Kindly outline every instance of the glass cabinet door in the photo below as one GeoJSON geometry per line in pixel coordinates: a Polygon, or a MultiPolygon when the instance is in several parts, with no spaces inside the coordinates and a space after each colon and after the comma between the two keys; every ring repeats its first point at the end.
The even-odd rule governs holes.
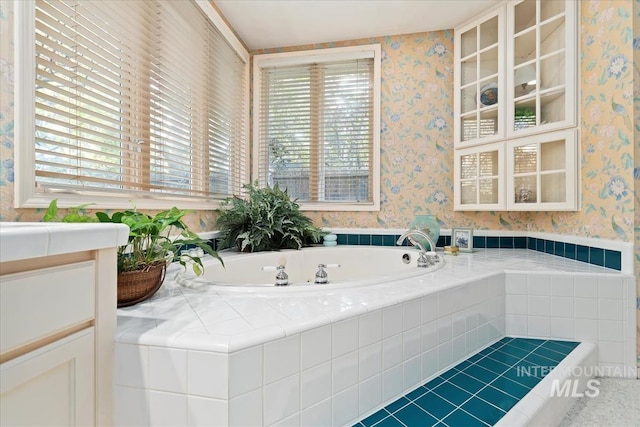
{"type": "Polygon", "coordinates": [[[488,144],[490,145],[474,148],[457,150],[455,159],[454,170],[456,177],[456,186],[454,206],[455,210],[491,210],[500,209],[503,205],[502,177],[503,173],[503,155],[502,144],[488,144]]]}
{"type": "Polygon", "coordinates": [[[508,72],[507,89],[510,93],[507,109],[508,124],[507,135],[518,136],[543,129],[551,130],[575,125],[575,53],[576,49],[575,16],[576,2],[561,0],[548,1],[542,0],[525,0],[508,5],[507,36],[509,43],[507,50],[508,72]]]}
{"type": "Polygon", "coordinates": [[[576,167],[576,130],[568,130],[524,138],[510,145],[507,152],[508,159],[507,208],[513,210],[577,210],[576,167]]]}
{"type": "Polygon", "coordinates": [[[458,47],[456,51],[457,64],[456,71],[456,142],[486,141],[500,137],[503,133],[502,117],[504,93],[501,93],[503,70],[503,45],[501,34],[503,34],[503,10],[481,21],[456,33],[456,42],[458,47]]]}

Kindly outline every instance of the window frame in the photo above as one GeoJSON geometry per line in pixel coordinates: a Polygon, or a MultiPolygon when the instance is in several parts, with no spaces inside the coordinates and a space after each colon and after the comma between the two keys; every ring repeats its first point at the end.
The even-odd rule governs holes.
{"type": "Polygon", "coordinates": [[[372,163],[372,202],[361,203],[328,201],[298,201],[301,210],[310,211],[380,211],[380,130],[381,48],[381,44],[364,45],[335,48],[253,55],[253,98],[252,102],[253,116],[252,122],[253,126],[252,144],[253,148],[252,181],[260,180],[259,170],[260,148],[260,125],[261,107],[260,96],[262,84],[261,69],[267,67],[310,64],[314,63],[364,58],[373,56],[373,133],[372,150],[373,154],[372,163]]]}
{"type": "MultiPolygon", "coordinates": [[[[17,141],[15,150],[16,172],[14,199],[14,208],[45,208],[54,199],[58,199],[58,207],[70,207],[91,202],[92,208],[103,209],[123,209],[135,207],[145,209],[166,209],[179,204],[182,209],[199,210],[210,210],[219,208],[220,200],[211,198],[205,201],[184,196],[174,196],[150,193],[140,197],[112,196],[105,192],[88,190],[78,194],[69,192],[36,192],[35,169],[35,70],[35,0],[28,0],[15,3],[14,20],[15,60],[15,140],[17,141]]],[[[193,0],[244,63],[245,90],[243,95],[246,108],[241,113],[244,117],[244,131],[246,138],[240,142],[239,151],[243,151],[246,159],[250,158],[249,134],[250,130],[249,108],[250,96],[250,54],[246,48],[216,9],[206,0],[193,0]]],[[[247,167],[240,184],[248,182],[251,168],[247,167]]]]}

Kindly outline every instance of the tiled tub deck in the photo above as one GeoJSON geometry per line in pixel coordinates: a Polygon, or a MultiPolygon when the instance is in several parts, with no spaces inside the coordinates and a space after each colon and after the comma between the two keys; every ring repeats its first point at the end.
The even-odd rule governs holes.
{"type": "MultiPolygon", "coordinates": [[[[127,426],[179,425],[184,426],[213,425],[249,426],[260,425],[352,425],[507,335],[584,342],[577,347],[591,346],[576,363],[589,359],[588,363],[615,368],[611,374],[635,376],[635,279],[622,273],[529,250],[513,249],[489,249],[449,258],[441,271],[414,278],[371,286],[280,295],[220,295],[205,288],[183,288],[168,278],[158,294],[146,303],[119,311],[116,342],[115,381],[116,425],[127,426]]],[[[520,401],[502,420],[524,422],[553,411],[532,411],[557,403],[544,401],[544,391],[535,390],[553,377],[553,372],[532,390],[533,403],[523,406],[520,401]]]]}

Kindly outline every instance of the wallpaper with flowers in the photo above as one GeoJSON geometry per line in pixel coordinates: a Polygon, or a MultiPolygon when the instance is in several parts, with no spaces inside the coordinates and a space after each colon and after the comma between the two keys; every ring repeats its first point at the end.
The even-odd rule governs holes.
{"type": "MultiPolygon", "coordinates": [[[[635,242],[635,273],[640,287],[640,35],[640,0],[590,0],[581,2],[579,59],[580,70],[580,162],[581,166],[580,187],[582,200],[579,212],[453,212],[453,31],[443,31],[372,38],[252,52],[260,53],[377,43],[382,44],[381,208],[379,212],[314,212],[309,214],[319,226],[334,227],[403,228],[419,213],[434,213],[444,228],[468,226],[478,229],[531,230],[635,242]]],[[[40,220],[42,213],[35,210],[14,210],[13,205],[14,181],[14,157],[13,116],[13,60],[12,1],[0,0],[0,221],[40,220]]],[[[210,230],[213,226],[213,212],[199,212],[187,220],[197,230],[210,230]]],[[[637,349],[640,355],[640,329],[637,349]]]]}
{"type": "Polygon", "coordinates": [[[640,0],[633,1],[633,35],[634,33],[633,45],[634,101],[635,112],[634,116],[634,146],[635,146],[633,175],[634,181],[634,218],[635,240],[634,244],[635,252],[635,268],[637,287],[637,324],[638,332],[637,336],[638,358],[638,365],[640,368],[640,0]]]}

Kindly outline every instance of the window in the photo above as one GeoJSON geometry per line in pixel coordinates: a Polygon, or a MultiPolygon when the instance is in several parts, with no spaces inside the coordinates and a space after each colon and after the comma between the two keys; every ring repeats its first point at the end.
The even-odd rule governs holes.
{"type": "Polygon", "coordinates": [[[254,175],[263,186],[277,184],[300,202],[302,208],[309,210],[379,210],[379,134],[380,44],[279,54],[255,55],[254,60],[254,175]]]}
{"type": "Polygon", "coordinates": [[[54,196],[67,206],[92,201],[103,207],[128,207],[132,198],[139,208],[165,208],[178,203],[181,208],[210,209],[216,206],[214,201],[240,191],[242,184],[248,180],[247,130],[248,124],[248,54],[206,1],[140,1],[121,3],[101,1],[54,0],[17,2],[20,31],[16,51],[21,79],[17,88],[20,141],[24,142],[19,149],[20,165],[32,165],[19,172],[17,203],[20,207],[45,206],[54,196]]]}

